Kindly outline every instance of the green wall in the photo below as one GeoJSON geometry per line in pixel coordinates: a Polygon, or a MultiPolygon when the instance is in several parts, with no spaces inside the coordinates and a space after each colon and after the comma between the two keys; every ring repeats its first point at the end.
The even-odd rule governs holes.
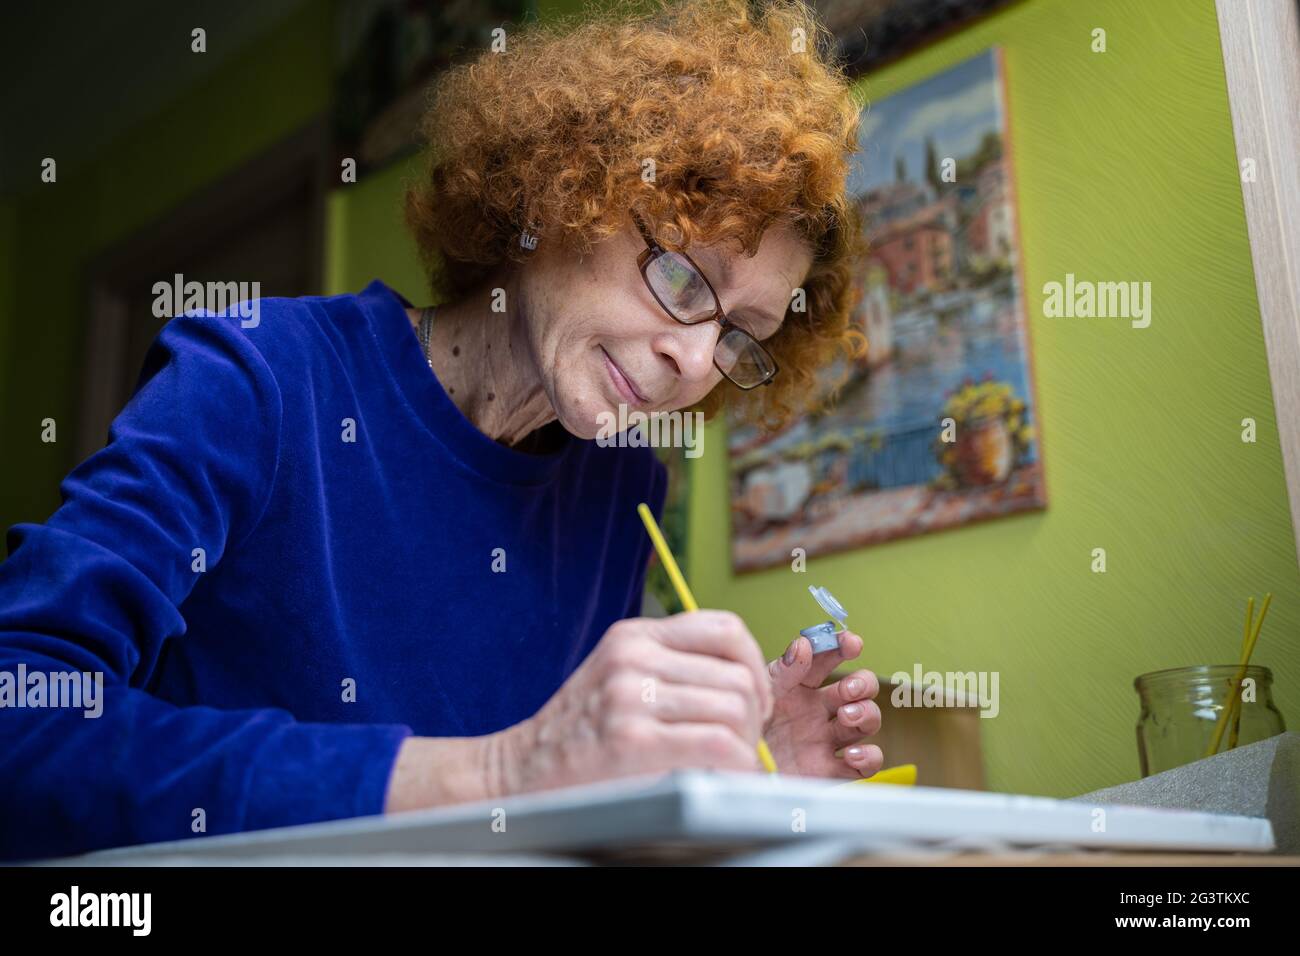
{"type": "Polygon", "coordinates": [[[870,77],[864,95],[881,98],[996,44],[1003,46],[1042,440],[1050,502],[1047,511],[812,560],[805,575],[784,568],[736,577],[729,570],[725,436],[714,427],[692,476],[689,569],[700,603],[741,611],[771,657],[817,616],[805,585],[826,585],[845,602],[867,645],[861,662],[886,675],[921,664],[929,671],[1000,671],[1001,714],[981,722],[990,789],[1067,796],[1137,777],[1135,675],[1160,668],[1237,659],[1246,596],[1272,590],[1275,600],[1254,660],[1275,670],[1278,705],[1293,727],[1300,725],[1297,569],[1213,5],[1159,0],[1033,0],[1003,12],[870,77]],[[1152,324],[1140,331],[1121,319],[1044,319],[1042,287],[1069,272],[1081,279],[1151,281],[1152,324]],[[1258,443],[1242,443],[1240,421],[1249,416],[1258,421],[1258,443]],[[1094,27],[1107,30],[1109,53],[1089,52],[1094,27]],[[1091,551],[1106,548],[1108,573],[1091,573],[1091,551]]]}
{"type": "Polygon", "coordinates": [[[236,55],[161,112],[84,164],[60,163],[56,184],[39,185],[11,202],[7,215],[0,215],[0,361],[0,527],[45,519],[59,504],[57,484],[73,465],[72,445],[82,360],[82,337],[87,296],[83,273],[88,262],[107,246],[126,237],[327,110],[331,89],[332,27],[326,2],[305,5],[264,37],[236,55]],[[50,444],[40,442],[40,421],[49,415],[58,421],[60,441],[50,444]]]}
{"type": "Polygon", "coordinates": [[[421,163],[418,157],[412,157],[360,178],[356,184],[340,185],[330,197],[327,212],[327,259],[325,272],[326,292],[332,294],[358,290],[378,277],[417,305],[430,303],[428,284],[411,239],[403,224],[401,204],[406,184],[420,172],[421,163]]]}

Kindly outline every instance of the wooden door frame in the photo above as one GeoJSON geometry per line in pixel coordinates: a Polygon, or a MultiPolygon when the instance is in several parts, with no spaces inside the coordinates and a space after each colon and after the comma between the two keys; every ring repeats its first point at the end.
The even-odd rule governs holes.
{"type": "Polygon", "coordinates": [[[306,182],[309,196],[309,287],[323,290],[325,206],[332,149],[328,119],[322,115],[202,189],[129,237],[108,247],[88,263],[83,281],[87,311],[81,359],[82,386],[74,445],[75,461],[79,462],[103,446],[131,372],[123,367],[130,321],[126,290],[143,279],[171,279],[159,273],[157,262],[198,255],[205,247],[272,210],[285,196],[285,184],[306,182]],[[214,232],[213,223],[222,225],[214,232]]]}
{"type": "Polygon", "coordinates": [[[1241,184],[1247,224],[1297,553],[1300,554],[1300,173],[1295,158],[1300,155],[1300,129],[1295,122],[1300,113],[1300,21],[1295,0],[1215,0],[1239,169],[1248,158],[1255,163],[1256,180],[1241,184]]]}

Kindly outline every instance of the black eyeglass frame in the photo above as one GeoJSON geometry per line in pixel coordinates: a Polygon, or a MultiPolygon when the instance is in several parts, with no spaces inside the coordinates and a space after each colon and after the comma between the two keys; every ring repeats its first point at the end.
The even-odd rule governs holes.
{"type": "Polygon", "coordinates": [[[768,349],[748,331],[732,322],[726,315],[716,292],[704,271],[685,252],[673,252],[662,247],[647,230],[639,216],[633,214],[632,219],[647,245],[647,249],[639,254],[637,264],[648,290],[667,315],[679,324],[691,326],[717,320],[722,328],[722,333],[715,345],[714,364],[727,380],[740,389],[747,391],[763,386],[770,385],[779,371],[779,365],[768,349]],[[679,318],[668,305],[661,300],[648,278],[647,271],[650,264],[661,256],[670,253],[681,257],[690,265],[704,282],[715,302],[714,312],[692,322],[679,318]],[[738,382],[718,363],[717,346],[732,329],[744,336],[764,355],[771,366],[771,372],[763,381],[750,385],[745,385],[738,382]]]}

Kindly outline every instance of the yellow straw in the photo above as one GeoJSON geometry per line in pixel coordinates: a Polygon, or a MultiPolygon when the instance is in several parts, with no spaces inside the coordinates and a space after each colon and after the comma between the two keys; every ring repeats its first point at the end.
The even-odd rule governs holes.
{"type": "MultiPolygon", "coordinates": [[[[698,610],[698,606],[665,540],[651,511],[645,503],[640,503],[637,509],[668,576],[685,610],[689,612],[698,610]]],[[[777,766],[769,748],[764,739],[760,737],[757,744],[757,750],[760,761],[767,772],[773,774],[777,773],[777,766]]]]}
{"type": "Polygon", "coordinates": [[[1240,699],[1241,695],[1239,694],[1233,698],[1232,707],[1232,725],[1228,739],[1228,750],[1235,749],[1238,743],[1242,710],[1242,702],[1240,699]]]}
{"type": "MultiPolygon", "coordinates": [[[[1265,602],[1261,608],[1260,614],[1253,632],[1249,637],[1245,645],[1243,658],[1246,662],[1250,660],[1262,629],[1262,625],[1271,599],[1271,594],[1266,594],[1265,602]]],[[[1244,703],[1240,693],[1236,693],[1232,700],[1233,713],[1232,718],[1232,729],[1229,735],[1229,751],[1237,746],[1241,719],[1244,703]]]]}
{"type": "MultiPolygon", "coordinates": [[[[1231,697],[1229,719],[1232,726],[1229,736],[1228,750],[1234,749],[1238,740],[1241,714],[1240,701],[1241,696],[1239,692],[1231,697]]],[[[1250,639],[1254,615],[1253,613],[1254,599],[1253,594],[1248,600],[1246,617],[1244,625],[1241,657],[1244,661],[1249,658],[1250,639]]]]}
{"type": "Polygon", "coordinates": [[[1265,596],[1258,618],[1251,629],[1250,617],[1253,613],[1253,596],[1249,599],[1247,609],[1248,618],[1239,667],[1230,689],[1230,696],[1226,699],[1212,738],[1205,754],[1206,758],[1217,753],[1224,731],[1231,716],[1240,704],[1240,686],[1245,677],[1250,658],[1258,638],[1273,595],[1269,593],[1265,596]]]}

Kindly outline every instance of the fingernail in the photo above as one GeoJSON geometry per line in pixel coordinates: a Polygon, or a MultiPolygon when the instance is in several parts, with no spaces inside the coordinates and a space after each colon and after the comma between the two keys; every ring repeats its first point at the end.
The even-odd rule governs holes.
{"type": "Polygon", "coordinates": [[[846,689],[849,695],[855,697],[864,693],[866,688],[865,681],[860,678],[853,678],[847,682],[846,689]]]}
{"type": "Polygon", "coordinates": [[[863,748],[856,746],[854,746],[847,749],[846,755],[855,759],[862,757],[864,753],[863,748]]]}
{"type": "Polygon", "coordinates": [[[847,705],[843,708],[843,712],[846,717],[851,720],[856,720],[863,714],[863,708],[858,704],[855,703],[847,705]]]}
{"type": "Polygon", "coordinates": [[[796,657],[797,651],[798,639],[796,639],[788,647],[782,658],[783,661],[787,666],[792,664],[796,657]]]}

